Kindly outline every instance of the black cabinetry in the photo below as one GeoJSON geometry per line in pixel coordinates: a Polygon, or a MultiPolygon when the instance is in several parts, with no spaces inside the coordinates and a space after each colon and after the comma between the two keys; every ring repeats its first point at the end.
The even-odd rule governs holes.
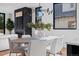
{"type": "Polygon", "coordinates": [[[75,45],[67,44],[67,56],[79,56],[79,46],[77,45],[75,45]]]}
{"type": "Polygon", "coordinates": [[[32,12],[31,8],[23,7],[25,8],[21,8],[14,11],[15,23],[15,33],[17,34],[21,34],[21,35],[25,34],[28,35],[26,34],[32,35],[32,29],[30,28],[27,27],[29,26],[26,26],[27,23],[32,22],[32,12]]]}

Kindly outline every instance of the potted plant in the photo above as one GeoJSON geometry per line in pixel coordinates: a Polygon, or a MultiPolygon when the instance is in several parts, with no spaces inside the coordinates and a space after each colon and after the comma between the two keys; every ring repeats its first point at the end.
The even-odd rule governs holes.
{"type": "Polygon", "coordinates": [[[32,23],[27,23],[27,25],[29,28],[33,28],[37,30],[37,29],[41,29],[42,30],[47,29],[49,32],[51,28],[51,24],[49,23],[45,24],[41,22],[42,23],[34,23],[36,24],[32,23]]]}
{"type": "Polygon", "coordinates": [[[7,21],[7,22],[6,26],[9,31],[10,35],[11,33],[12,29],[13,31],[14,25],[14,24],[12,20],[10,19],[12,18],[8,18],[7,21]]]}

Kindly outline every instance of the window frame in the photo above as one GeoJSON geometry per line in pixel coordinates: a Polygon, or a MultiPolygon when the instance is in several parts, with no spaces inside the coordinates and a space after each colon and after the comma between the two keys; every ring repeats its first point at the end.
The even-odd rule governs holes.
{"type": "Polygon", "coordinates": [[[54,8],[55,4],[61,4],[59,3],[53,3],[53,29],[58,30],[76,30],[77,28],[77,3],[74,4],[76,5],[75,7],[76,13],[75,11],[75,16],[76,24],[76,28],[55,28],[55,6],[54,8]]]}
{"type": "Polygon", "coordinates": [[[4,15],[4,27],[3,32],[4,30],[3,34],[5,34],[5,13],[0,13],[0,14],[4,15]]]}

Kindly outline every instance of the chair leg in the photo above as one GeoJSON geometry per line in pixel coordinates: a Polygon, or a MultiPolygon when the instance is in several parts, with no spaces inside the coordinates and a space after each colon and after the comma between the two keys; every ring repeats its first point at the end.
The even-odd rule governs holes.
{"type": "Polygon", "coordinates": [[[50,53],[48,52],[47,51],[46,56],[50,56],[50,53]]]}
{"type": "Polygon", "coordinates": [[[9,56],[11,56],[11,52],[10,50],[9,56]]]}
{"type": "Polygon", "coordinates": [[[26,52],[24,52],[25,54],[25,56],[27,56],[26,52]]]}
{"type": "Polygon", "coordinates": [[[54,57],[56,55],[50,52],[48,52],[47,51],[46,56],[50,56],[51,53],[54,57]]]}
{"type": "Polygon", "coordinates": [[[62,55],[62,52],[61,51],[56,54],[62,55]]]}
{"type": "Polygon", "coordinates": [[[25,51],[25,56],[30,56],[30,51],[25,51]]]}
{"type": "Polygon", "coordinates": [[[30,56],[30,51],[26,51],[27,56],[30,56]]]}
{"type": "Polygon", "coordinates": [[[16,55],[17,57],[17,52],[16,55]]]}
{"type": "MultiPolygon", "coordinates": [[[[10,51],[9,56],[11,56],[12,52],[11,53],[10,51]]],[[[16,55],[17,57],[17,52],[16,55]]]]}

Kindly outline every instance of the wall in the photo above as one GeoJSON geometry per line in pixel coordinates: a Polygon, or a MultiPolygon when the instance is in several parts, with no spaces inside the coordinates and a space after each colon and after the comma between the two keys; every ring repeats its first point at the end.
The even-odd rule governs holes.
{"type": "MultiPolygon", "coordinates": [[[[64,42],[66,42],[76,38],[79,37],[79,19],[78,21],[79,17],[77,17],[77,28],[76,30],[54,30],[52,26],[52,28],[51,31],[49,31],[45,30],[45,34],[48,35],[55,35],[59,36],[64,35],[64,42]]],[[[44,11],[44,16],[42,18],[42,22],[47,23],[52,23],[53,26],[53,14],[49,15],[45,12],[44,11]]],[[[41,7],[42,5],[43,9],[50,8],[52,11],[53,7],[53,4],[51,3],[44,3],[42,4],[41,2],[41,7]]],[[[9,16],[9,14],[11,14],[10,12],[6,12],[6,8],[5,10],[1,9],[0,8],[0,12],[2,12],[6,13],[6,21],[9,16]]],[[[32,22],[35,22],[35,15],[34,8],[32,8],[32,22]]],[[[32,35],[35,36],[35,30],[33,29],[32,28],[33,32],[32,30],[32,35]]],[[[79,15],[79,11],[77,11],[77,16],[79,15]]],[[[12,16],[14,16],[14,13],[12,12],[12,16]]],[[[79,7],[77,7],[77,10],[79,10],[79,7]]],[[[12,17],[12,21],[14,18],[15,17],[12,17]]],[[[7,29],[6,32],[7,33],[8,33],[7,29]]],[[[76,5],[79,6],[79,4],[76,5]]]]}
{"type": "MultiPolygon", "coordinates": [[[[59,36],[64,35],[64,42],[70,41],[70,40],[74,39],[79,38],[79,19],[78,21],[79,17],[77,17],[77,28],[76,30],[57,30],[51,29],[51,31],[49,31],[45,30],[46,37],[48,35],[54,35],[59,36]]],[[[42,22],[47,23],[52,23],[53,25],[53,14],[49,15],[45,12],[44,16],[42,18],[42,22]]],[[[53,9],[53,4],[52,3],[50,4],[40,4],[43,6],[41,7],[53,9]]],[[[31,34],[35,35],[34,32],[35,34],[35,30],[33,28],[33,33],[31,34]]],[[[79,4],[77,4],[77,10],[79,10],[79,4]]],[[[33,22],[35,17],[34,15],[34,11],[33,13],[33,22]]],[[[77,11],[77,16],[79,15],[79,11],[77,11]]],[[[52,28],[53,28],[53,27],[52,26],[52,28]]]]}
{"type": "MultiPolygon", "coordinates": [[[[5,9],[0,8],[0,13],[5,13],[5,24],[6,26],[7,19],[10,18],[11,18],[12,21],[14,19],[13,14],[12,12],[7,12],[7,9],[3,8],[5,9]]],[[[5,30],[5,33],[8,34],[9,34],[9,32],[6,28],[5,30]]],[[[11,32],[14,33],[14,30],[11,32]]]]}
{"type": "MultiPolygon", "coordinates": [[[[78,16],[77,18],[77,29],[75,30],[53,30],[52,33],[54,35],[60,35],[60,36],[64,34],[64,40],[65,42],[69,41],[73,39],[79,38],[79,34],[78,36],[79,32],[78,29],[79,31],[79,23],[78,16]]],[[[78,12],[79,8],[78,5],[79,7],[79,4],[77,4],[77,16],[79,15],[79,10],[78,12]]]]}

